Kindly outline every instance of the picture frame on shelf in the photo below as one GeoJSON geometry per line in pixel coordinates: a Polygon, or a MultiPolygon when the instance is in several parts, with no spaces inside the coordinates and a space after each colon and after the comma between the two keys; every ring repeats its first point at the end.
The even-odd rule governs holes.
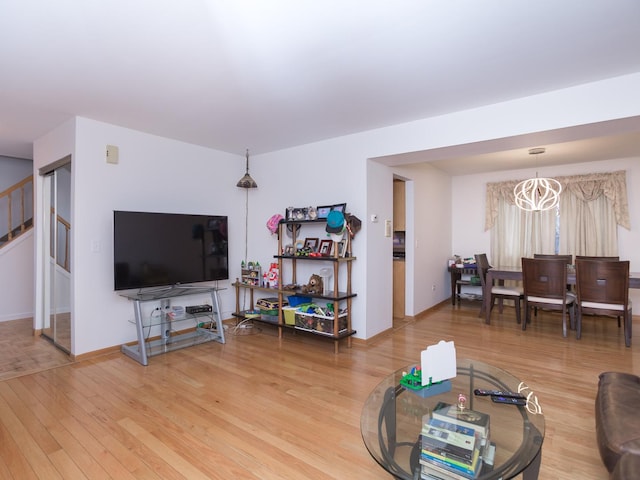
{"type": "Polygon", "coordinates": [[[346,255],[346,248],[347,244],[346,240],[342,240],[342,241],[336,243],[336,248],[338,248],[338,257],[345,257],[346,255]]]}
{"type": "MultiPolygon", "coordinates": [[[[293,207],[291,210],[291,216],[290,221],[299,220],[306,220],[307,218],[308,213],[307,208],[301,208],[293,207]]],[[[289,209],[287,209],[287,213],[289,216],[289,209]]]]}
{"type": "Polygon", "coordinates": [[[325,239],[321,240],[320,245],[318,251],[321,255],[325,256],[329,256],[331,253],[333,241],[329,239],[325,239]]]}
{"type": "Polygon", "coordinates": [[[312,252],[316,252],[319,244],[319,238],[305,238],[304,245],[304,249],[310,248],[312,252]]]}
{"type": "Polygon", "coordinates": [[[333,206],[331,205],[327,205],[329,206],[317,206],[316,210],[317,212],[317,219],[326,219],[328,216],[333,206]]]}
{"type": "Polygon", "coordinates": [[[284,248],[283,255],[288,256],[294,256],[295,254],[295,248],[293,244],[287,244],[289,245],[285,245],[284,248]]]}
{"type": "Polygon", "coordinates": [[[344,214],[346,211],[346,203],[342,203],[338,204],[334,204],[331,208],[331,211],[338,211],[344,214]]]}

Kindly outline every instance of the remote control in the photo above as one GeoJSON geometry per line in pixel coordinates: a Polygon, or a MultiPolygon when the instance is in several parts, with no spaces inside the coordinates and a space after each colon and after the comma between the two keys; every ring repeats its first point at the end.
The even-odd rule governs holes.
{"type": "Polygon", "coordinates": [[[479,389],[475,389],[474,394],[478,396],[497,396],[509,398],[526,399],[526,397],[519,393],[506,391],[488,390],[479,389]]]}
{"type": "Polygon", "coordinates": [[[500,403],[516,405],[524,406],[527,402],[526,399],[522,398],[517,398],[501,396],[491,396],[492,401],[496,403],[500,403]]]}

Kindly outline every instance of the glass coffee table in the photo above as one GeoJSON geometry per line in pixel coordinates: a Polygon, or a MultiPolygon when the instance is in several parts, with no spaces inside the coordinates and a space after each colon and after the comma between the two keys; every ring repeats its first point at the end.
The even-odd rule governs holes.
{"type": "Polygon", "coordinates": [[[361,432],[366,447],[374,459],[395,478],[410,480],[420,479],[420,443],[419,438],[422,427],[423,416],[430,413],[439,401],[456,406],[460,393],[467,397],[466,408],[488,414],[490,418],[489,441],[496,446],[492,465],[485,464],[477,478],[482,480],[491,479],[509,479],[521,474],[525,480],[537,479],[540,466],[542,445],[544,437],[544,417],[536,395],[521,381],[502,369],[474,360],[463,359],[457,361],[457,376],[451,380],[452,388],[449,392],[426,397],[402,386],[400,382],[404,372],[409,372],[413,365],[395,372],[383,380],[371,393],[365,403],[361,417],[361,432]],[[527,404],[522,406],[494,403],[489,396],[483,397],[473,395],[474,389],[510,391],[519,391],[528,398],[527,404]]]}

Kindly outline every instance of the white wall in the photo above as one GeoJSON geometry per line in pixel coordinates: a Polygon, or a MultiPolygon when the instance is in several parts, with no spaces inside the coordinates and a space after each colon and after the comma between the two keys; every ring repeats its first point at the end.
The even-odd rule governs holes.
{"type": "MultiPolygon", "coordinates": [[[[536,171],[542,176],[561,176],[625,170],[627,178],[627,188],[631,230],[618,226],[619,244],[619,254],[621,258],[630,260],[631,271],[640,271],[640,252],[637,247],[640,243],[640,198],[637,194],[640,190],[640,158],[630,158],[548,167],[541,169],[529,169],[506,171],[453,177],[452,202],[453,222],[452,227],[453,237],[452,252],[468,258],[476,253],[490,253],[490,231],[484,231],[486,192],[486,183],[491,182],[528,178],[536,175],[536,171]]],[[[632,301],[640,303],[640,292],[631,289],[632,301]]]]}
{"type": "MultiPolygon", "coordinates": [[[[0,304],[3,308],[0,312],[0,321],[20,319],[33,317],[34,312],[33,305],[33,263],[33,231],[19,237],[11,243],[0,249],[0,280],[4,286],[0,291],[0,304]]],[[[34,163],[30,160],[0,156],[0,192],[32,174],[34,163]]],[[[20,224],[22,214],[20,192],[14,192],[12,199],[12,223],[14,227],[20,224]]],[[[8,206],[6,198],[4,204],[0,206],[0,237],[8,233],[8,206]]],[[[25,211],[27,219],[32,217],[33,186],[29,185],[25,190],[25,211]]]]}
{"type": "MultiPolygon", "coordinates": [[[[113,290],[113,210],[130,210],[228,215],[230,219],[229,237],[236,240],[230,246],[230,263],[239,265],[242,250],[239,239],[244,237],[242,198],[243,191],[234,186],[245,168],[241,157],[82,118],[77,118],[36,143],[35,155],[37,168],[72,152],[72,225],[72,262],[73,280],[72,293],[74,336],[72,340],[72,352],[77,355],[135,340],[132,304],[113,290]],[[119,146],[120,164],[106,164],[105,151],[107,144],[119,146]],[[66,139],[72,144],[63,146],[66,139]]],[[[221,296],[223,315],[229,316],[236,304],[230,282],[220,282],[220,287],[226,287],[221,296]]]]}
{"type": "Polygon", "coordinates": [[[34,243],[33,229],[22,235],[0,250],[0,271],[3,279],[0,291],[0,303],[2,307],[0,311],[0,322],[33,317],[34,313],[33,293],[34,243]]]}
{"type": "Polygon", "coordinates": [[[451,177],[428,164],[420,164],[394,168],[394,172],[406,179],[406,189],[410,207],[406,216],[408,224],[406,242],[406,281],[408,297],[405,310],[407,315],[416,315],[449,297],[450,279],[445,267],[447,259],[450,255],[451,235],[451,177]]]}
{"type": "MultiPolygon", "coordinates": [[[[349,211],[361,218],[364,226],[354,241],[353,289],[359,294],[354,301],[353,324],[359,338],[368,338],[392,326],[392,242],[383,232],[384,219],[392,219],[392,176],[401,169],[383,165],[382,156],[424,150],[640,115],[640,98],[637,94],[640,73],[467,111],[341,137],[252,157],[251,172],[260,188],[246,192],[234,186],[244,172],[244,156],[228,154],[85,119],[77,118],[36,142],[35,159],[39,166],[73,152],[74,219],[74,287],[75,355],[134,340],[131,305],[112,291],[112,210],[119,209],[184,212],[191,211],[229,215],[230,223],[232,279],[239,274],[239,264],[244,255],[244,224],[245,198],[249,198],[249,228],[248,257],[266,266],[276,250],[276,241],[265,228],[266,221],[273,213],[283,213],[286,206],[306,206],[347,202],[349,211]],[[104,154],[106,144],[120,146],[120,165],[106,165],[104,154]],[[374,212],[381,221],[376,225],[369,221],[374,212]],[[91,245],[100,245],[99,252],[91,253],[91,245]]],[[[456,242],[461,234],[461,222],[468,222],[472,215],[457,219],[461,211],[448,205],[447,197],[459,198],[456,180],[450,195],[451,180],[436,170],[415,171],[407,169],[402,175],[411,178],[414,198],[413,271],[409,280],[415,289],[414,299],[408,310],[417,313],[449,297],[445,265],[452,248],[469,248],[456,242]]],[[[234,309],[234,291],[223,291],[223,314],[234,309]]],[[[470,203],[476,198],[473,187],[463,193],[470,203]]],[[[465,232],[473,227],[466,223],[465,232]]]]}
{"type": "Polygon", "coordinates": [[[32,160],[21,159],[13,157],[9,157],[0,155],[0,191],[3,191],[17,182],[32,174],[33,164],[32,160]]]}

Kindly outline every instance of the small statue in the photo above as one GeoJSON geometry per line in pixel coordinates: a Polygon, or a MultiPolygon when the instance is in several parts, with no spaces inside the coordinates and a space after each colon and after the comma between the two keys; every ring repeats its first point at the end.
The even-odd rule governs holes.
{"type": "Polygon", "coordinates": [[[462,393],[458,395],[458,402],[457,407],[459,411],[464,411],[466,407],[467,401],[466,395],[462,394],[462,393]]]}

